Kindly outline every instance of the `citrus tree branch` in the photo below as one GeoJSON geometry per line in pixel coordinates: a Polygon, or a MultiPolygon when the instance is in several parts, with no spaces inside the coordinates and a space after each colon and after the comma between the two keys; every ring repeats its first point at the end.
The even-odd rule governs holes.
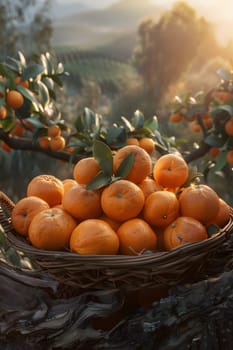
{"type": "Polygon", "coordinates": [[[73,163],[75,163],[83,157],[82,155],[78,154],[73,155],[71,158],[71,154],[67,152],[63,151],[52,151],[49,149],[44,149],[39,146],[40,145],[35,142],[33,142],[33,139],[24,137],[19,137],[10,135],[9,133],[0,128],[0,139],[6,143],[7,145],[13,149],[24,150],[39,152],[53,158],[65,161],[70,161],[73,163]]]}
{"type": "Polygon", "coordinates": [[[185,161],[188,163],[189,163],[195,160],[199,159],[205,155],[206,154],[207,154],[211,147],[211,146],[205,143],[206,142],[201,142],[201,143],[198,148],[192,151],[185,155],[184,156],[185,161]]]}

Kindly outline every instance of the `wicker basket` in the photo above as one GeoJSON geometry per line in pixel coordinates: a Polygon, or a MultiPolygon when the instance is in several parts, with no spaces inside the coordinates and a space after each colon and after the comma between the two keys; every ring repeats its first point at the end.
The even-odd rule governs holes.
{"type": "MultiPolygon", "coordinates": [[[[211,263],[211,259],[216,262],[217,253],[228,241],[232,242],[233,230],[233,210],[228,224],[216,234],[206,240],[181,246],[170,251],[154,252],[149,252],[135,256],[115,255],[81,255],[73,253],[69,251],[49,251],[38,249],[30,245],[26,239],[15,232],[11,224],[11,212],[15,204],[6,194],[0,191],[0,222],[6,234],[7,240],[13,248],[24,253],[36,262],[38,266],[42,271],[47,272],[58,281],[63,284],[77,288],[92,289],[113,289],[134,290],[138,288],[157,288],[166,286],[169,287],[176,285],[182,282],[192,282],[197,275],[204,278],[208,275],[207,268],[211,263]]],[[[217,266],[222,265],[222,261],[217,261],[217,266]]],[[[221,260],[224,253],[219,255],[221,260]]]]}

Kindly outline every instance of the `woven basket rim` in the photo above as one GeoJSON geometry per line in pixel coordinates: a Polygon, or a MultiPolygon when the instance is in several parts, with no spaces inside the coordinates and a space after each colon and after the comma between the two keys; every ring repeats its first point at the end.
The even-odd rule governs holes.
{"type": "Polygon", "coordinates": [[[4,192],[0,191],[0,209],[4,206],[7,211],[0,210],[0,225],[2,225],[6,233],[8,241],[17,249],[37,259],[47,259],[50,261],[59,261],[63,260],[71,266],[79,261],[79,263],[83,264],[87,263],[94,266],[98,263],[98,266],[113,267],[115,266],[120,267],[140,266],[147,265],[152,263],[163,264],[165,261],[167,266],[170,259],[172,264],[174,259],[178,259],[185,255],[187,260],[192,259],[192,254],[203,255],[207,254],[209,250],[213,249],[226,240],[226,236],[233,227],[233,208],[231,208],[231,213],[229,222],[215,234],[205,240],[186,244],[172,249],[168,251],[156,251],[139,254],[134,256],[117,254],[118,255],[87,255],[74,253],[68,250],[66,251],[50,251],[33,247],[26,239],[18,234],[11,225],[11,221],[10,214],[15,204],[4,192]]]}

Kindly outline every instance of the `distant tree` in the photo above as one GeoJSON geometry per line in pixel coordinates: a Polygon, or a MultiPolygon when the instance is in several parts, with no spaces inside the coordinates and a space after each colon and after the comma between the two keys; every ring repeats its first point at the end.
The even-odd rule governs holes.
{"type": "Polygon", "coordinates": [[[14,57],[19,50],[25,53],[48,51],[50,47],[50,41],[52,33],[52,22],[48,15],[49,12],[50,0],[0,0],[0,32],[1,50],[0,54],[1,58],[5,58],[7,56],[12,56],[14,57]]]}
{"type": "Polygon", "coordinates": [[[156,105],[159,101],[168,88],[170,84],[175,82],[188,67],[193,59],[205,45],[215,42],[211,26],[202,18],[197,18],[195,10],[189,6],[184,2],[177,2],[173,8],[162,15],[157,23],[150,19],[145,20],[139,25],[138,32],[138,44],[135,50],[133,59],[137,68],[141,73],[144,79],[146,94],[156,105]]]}

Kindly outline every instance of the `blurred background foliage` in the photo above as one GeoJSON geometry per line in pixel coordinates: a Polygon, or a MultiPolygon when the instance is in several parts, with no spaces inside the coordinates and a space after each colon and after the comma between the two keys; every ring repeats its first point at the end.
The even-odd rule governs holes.
{"type": "MultiPolygon", "coordinates": [[[[159,12],[152,8],[148,1],[140,2],[135,7],[132,1],[119,1],[104,11],[85,13],[77,18],[73,16],[69,26],[76,25],[73,35],[87,41],[88,34],[84,36],[80,25],[86,22],[86,31],[91,30],[91,23],[98,21],[107,25],[111,22],[126,23],[126,18],[131,27],[128,31],[112,36],[111,40],[94,45],[94,38],[90,45],[77,45],[54,40],[54,32],[64,35],[66,27],[56,28],[52,16],[53,0],[0,0],[0,15],[1,61],[4,62],[7,56],[16,57],[19,49],[29,58],[36,53],[48,51],[64,64],[65,69],[70,74],[64,78],[64,89],[58,89],[56,99],[64,120],[71,125],[86,107],[102,115],[109,124],[119,121],[121,117],[131,118],[136,109],[141,110],[147,119],[157,114],[162,134],[174,136],[183,143],[185,148],[201,141],[201,135],[192,133],[185,123],[178,126],[169,122],[170,103],[174,96],[188,91],[191,95],[201,90],[207,92],[218,84],[219,78],[215,71],[220,67],[231,69],[231,60],[233,56],[233,42],[219,43],[212,23],[206,18],[199,16],[193,8],[184,2],[177,2],[168,10],[159,12]]],[[[56,160],[50,161],[46,156],[28,151],[13,150],[10,154],[0,149],[0,163],[1,167],[0,180],[1,188],[15,200],[23,195],[28,179],[39,173],[53,173],[62,178],[71,175],[71,164],[56,160]],[[17,182],[14,175],[17,174],[17,182]]],[[[231,202],[232,200],[228,187],[232,177],[232,170],[223,172],[208,171],[208,182],[221,193],[227,194],[231,202]]],[[[203,158],[195,163],[201,168],[207,160],[203,158]]]]}

